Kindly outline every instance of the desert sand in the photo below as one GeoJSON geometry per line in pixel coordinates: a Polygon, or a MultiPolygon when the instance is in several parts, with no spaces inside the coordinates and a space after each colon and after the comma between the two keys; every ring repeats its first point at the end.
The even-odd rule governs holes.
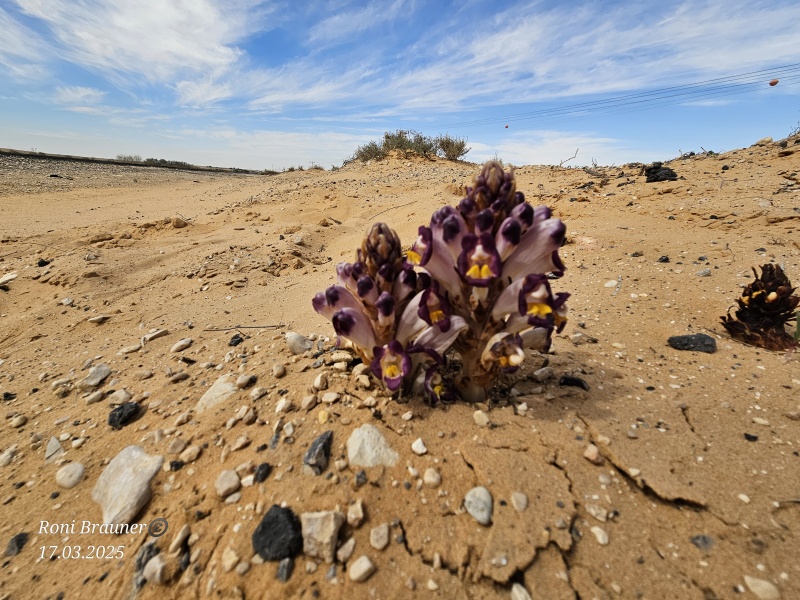
{"type": "Polygon", "coordinates": [[[800,137],[718,154],[704,153],[670,160],[679,180],[646,183],[640,165],[582,168],[518,165],[517,185],[532,205],[547,204],[568,227],[568,242],[561,250],[567,273],[553,288],[571,293],[569,322],[547,355],[530,353],[520,373],[499,382],[488,403],[429,407],[419,397],[393,398],[336,353],[334,328],[311,308],[311,297],[334,282],[336,262],[350,261],[371,223],[382,220],[397,231],[407,249],[436,207],[459,202],[481,165],[397,156],[379,162],[269,176],[205,173],[0,156],[0,276],[8,281],[0,292],[0,553],[0,598],[477,598],[640,599],[800,598],[800,362],[797,352],[769,352],[732,340],[719,322],[760,264],[779,263],[796,286],[800,280],[800,137]],[[167,519],[165,535],[43,532],[41,524],[103,523],[93,489],[110,460],[131,444],[164,461],[150,483],[151,497],[131,523],[167,519]],[[356,543],[345,563],[299,553],[286,582],[277,578],[278,564],[255,556],[251,536],[269,507],[282,504],[298,515],[320,511],[352,512],[359,500],[365,517],[344,523],[332,543],[356,543]],[[363,424],[375,425],[399,456],[395,465],[361,469],[348,464],[346,441],[363,424]],[[224,375],[254,377],[217,406],[201,412],[197,401],[224,375]],[[325,431],[333,432],[330,462],[320,475],[309,474],[302,461],[311,443],[325,431]],[[494,502],[490,525],[480,525],[464,508],[465,493],[479,485],[488,489],[494,502]],[[716,339],[716,352],[679,351],[667,345],[669,336],[703,332],[716,339]],[[107,424],[113,404],[128,397],[142,406],[137,418],[118,430],[107,424]],[[235,470],[245,485],[220,498],[217,478],[226,470],[235,470]],[[56,472],[76,462],[85,469],[74,488],[57,484],[56,472]],[[294,355],[285,342],[290,331],[314,338],[313,350],[294,355]],[[96,388],[78,389],[92,367],[107,365],[111,372],[96,388]],[[366,581],[352,581],[348,570],[363,555],[375,568],[366,581]],[[87,557],[88,547],[123,547],[119,557],[87,557]],[[143,578],[144,564],[158,551],[161,571],[143,578]],[[64,452],[46,464],[46,447],[55,436],[64,452]],[[272,467],[266,480],[255,483],[252,472],[264,462],[272,467]],[[558,385],[564,375],[581,378],[589,388],[558,385]],[[388,525],[388,546],[373,547],[370,534],[385,534],[388,525]],[[312,386],[322,372],[329,382],[323,391],[312,386]],[[419,438],[428,450],[422,455],[411,450],[419,438]],[[192,344],[173,352],[174,344],[188,337],[192,344]]]}

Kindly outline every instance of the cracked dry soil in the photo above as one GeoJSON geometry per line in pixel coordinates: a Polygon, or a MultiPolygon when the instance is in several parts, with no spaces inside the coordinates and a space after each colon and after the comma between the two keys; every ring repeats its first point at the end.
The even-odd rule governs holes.
{"type": "Polygon", "coordinates": [[[0,453],[16,448],[0,472],[0,551],[18,533],[30,534],[21,552],[1,558],[0,599],[109,596],[117,598],[510,598],[513,583],[522,584],[534,599],[695,599],[758,598],[745,577],[761,581],[760,597],[800,598],[800,420],[800,362],[796,353],[768,352],[732,341],[718,322],[758,264],[780,263],[795,284],[800,283],[800,147],[790,138],[785,146],[767,143],[718,155],[699,155],[669,161],[679,180],[646,184],[639,165],[593,169],[526,166],[517,168],[518,187],[532,204],[548,204],[567,225],[569,239],[562,252],[567,271],[554,290],[571,292],[569,324],[548,355],[531,354],[519,374],[498,384],[491,405],[428,407],[418,398],[394,400],[331,364],[332,339],[321,356],[291,354],[283,338],[288,331],[334,338],[331,326],[311,310],[311,296],[334,280],[334,263],[351,258],[369,224],[381,219],[397,230],[407,247],[438,205],[458,202],[479,165],[403,158],[267,177],[68,165],[0,157],[0,276],[17,272],[0,296],[0,393],[4,393],[0,453]],[[90,495],[107,461],[132,443],[170,463],[175,438],[203,448],[199,458],[177,470],[162,469],[151,482],[152,497],[133,522],[167,519],[167,535],[65,536],[40,533],[40,522],[103,521],[90,495]],[[274,503],[302,512],[346,509],[360,498],[365,510],[363,525],[343,525],[338,542],[354,537],[355,550],[347,565],[330,565],[299,555],[287,582],[276,579],[277,563],[254,561],[251,536],[263,513],[274,503]],[[84,378],[89,360],[113,370],[100,390],[127,390],[144,408],[136,420],[118,431],[108,427],[108,400],[88,404],[80,393],[54,394],[53,381],[84,378]],[[400,456],[396,466],[367,469],[363,486],[346,462],[346,440],[363,423],[375,424],[400,456]],[[255,401],[247,388],[200,415],[193,410],[205,390],[225,373],[254,375],[267,394],[255,401]],[[265,482],[242,488],[239,501],[226,504],[214,491],[220,471],[238,468],[243,476],[264,461],[274,468],[265,482]],[[123,559],[41,559],[42,546],[123,544],[123,559]],[[319,477],[302,470],[303,453],[326,430],[334,431],[331,464],[319,477]],[[489,489],[495,502],[491,526],[480,526],[462,507],[465,492],[478,485],[489,489]],[[149,542],[167,559],[164,583],[141,582],[135,560],[149,542]],[[666,345],[668,336],[705,331],[717,341],[716,353],[681,352],[666,345]],[[299,405],[322,370],[340,399],[305,410],[299,405]],[[57,486],[54,473],[66,462],[83,463],[84,478],[71,490],[57,486]],[[350,582],[346,568],[360,555],[368,555],[377,571],[363,583],[350,582]],[[370,530],[384,522],[390,525],[390,544],[382,551],[370,547],[370,530]],[[45,445],[58,436],[66,452],[59,464],[44,464],[45,445]],[[169,545],[184,525],[190,526],[183,557],[169,554],[169,545]],[[170,332],[133,352],[119,354],[154,328],[170,332]],[[420,476],[431,466],[441,474],[441,486],[432,489],[420,476]],[[582,378],[590,389],[558,385],[563,374],[582,378]],[[234,418],[244,405],[258,416],[250,425],[234,418]],[[527,508],[511,506],[515,491],[527,495],[527,508]],[[541,382],[532,373],[546,364],[554,374],[541,382]],[[486,411],[490,425],[479,428],[472,413],[486,411]],[[194,340],[183,352],[169,351],[183,337],[194,340]],[[410,450],[417,437],[428,447],[421,457],[410,450]],[[599,450],[593,462],[583,456],[591,443],[599,450]],[[228,343],[237,331],[244,341],[233,349],[228,343]],[[71,179],[46,177],[67,168],[71,179]],[[275,413],[286,398],[294,410],[275,413]],[[189,222],[174,228],[174,216],[189,222]]]}

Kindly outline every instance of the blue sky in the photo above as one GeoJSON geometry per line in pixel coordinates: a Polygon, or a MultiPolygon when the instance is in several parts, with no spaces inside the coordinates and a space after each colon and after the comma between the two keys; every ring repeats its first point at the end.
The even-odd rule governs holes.
{"type": "Polygon", "coordinates": [[[746,146],[765,136],[784,137],[800,123],[800,4],[795,0],[693,0],[689,2],[543,2],[386,0],[381,2],[337,0],[0,0],[0,147],[105,157],[124,153],[220,166],[281,170],[290,166],[339,165],[360,145],[380,138],[385,130],[407,129],[466,138],[472,150],[465,158],[477,162],[496,156],[515,164],[556,164],[580,151],[569,164],[617,164],[673,158],[681,151],[726,150],[746,146]],[[775,87],[767,85],[774,76],[782,81],[775,87]]]}

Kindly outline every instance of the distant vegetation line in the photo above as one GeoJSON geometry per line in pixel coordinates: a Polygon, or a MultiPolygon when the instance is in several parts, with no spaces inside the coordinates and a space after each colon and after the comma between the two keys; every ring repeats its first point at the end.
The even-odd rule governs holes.
{"type": "Polygon", "coordinates": [[[143,160],[135,155],[119,155],[114,159],[55,154],[42,152],[0,148],[0,155],[15,156],[46,160],[57,160],[128,166],[153,167],[181,170],[232,173],[253,174],[274,174],[274,171],[259,171],[237,168],[230,168],[207,166],[200,166],[180,161],[170,161],[163,159],[148,158],[143,160]]]}

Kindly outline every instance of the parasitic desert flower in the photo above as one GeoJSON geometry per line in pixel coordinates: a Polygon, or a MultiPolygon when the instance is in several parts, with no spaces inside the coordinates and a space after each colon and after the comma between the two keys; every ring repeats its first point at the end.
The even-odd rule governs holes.
{"type": "Polygon", "coordinates": [[[721,319],[723,325],[732,336],[748,344],[771,350],[787,350],[798,346],[798,340],[786,331],[786,325],[797,318],[794,313],[800,303],[800,296],[794,295],[795,289],[779,265],[768,263],[761,267],[761,276],[753,269],[755,280],[746,286],[741,297],[737,300],[738,308],[735,312],[735,318],[730,315],[730,310],[721,319]]]}
{"type": "Polygon", "coordinates": [[[532,207],[517,190],[513,172],[506,172],[497,161],[487,162],[457,207],[445,206],[433,212],[429,225],[419,227],[417,239],[403,258],[399,237],[385,223],[374,224],[357,252],[356,262],[337,265],[337,283],[313,298],[314,310],[331,320],[338,335],[351,341],[359,355],[389,390],[412,389],[426,394],[430,401],[458,398],[473,401],[484,399],[487,387],[502,373],[512,373],[524,362],[526,349],[548,351],[553,331],[561,331],[565,325],[567,292],[552,293],[550,281],[562,277],[565,268],[557,253],[564,240],[566,227],[546,206],[532,207]]]}

